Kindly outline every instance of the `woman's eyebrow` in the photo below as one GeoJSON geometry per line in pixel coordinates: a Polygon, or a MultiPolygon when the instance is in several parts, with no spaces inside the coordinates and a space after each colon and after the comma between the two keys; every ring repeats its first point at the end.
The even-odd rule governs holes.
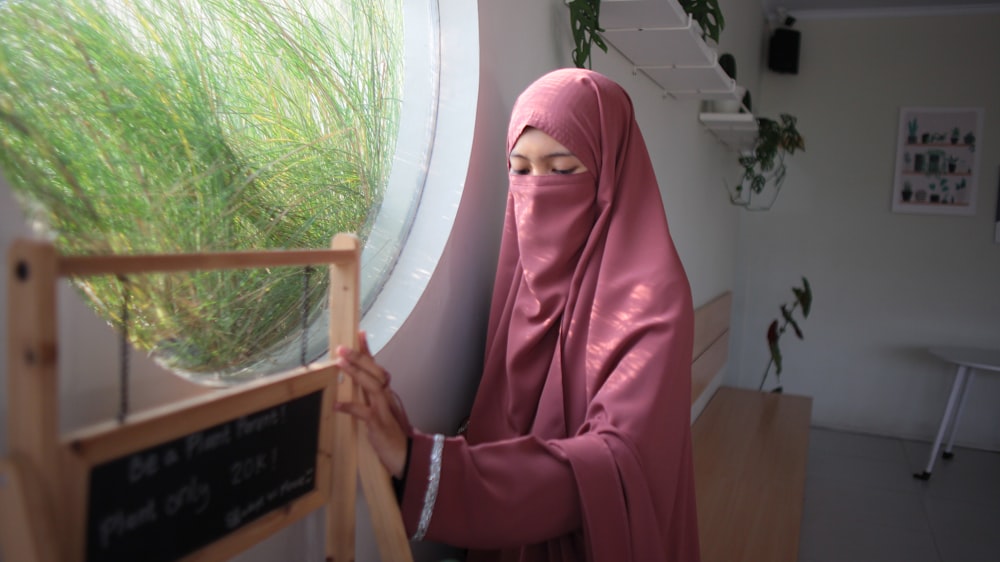
{"type": "MultiPolygon", "coordinates": [[[[560,157],[575,157],[575,155],[568,151],[561,151],[547,154],[542,156],[543,159],[553,158],[560,157]]],[[[520,154],[516,152],[511,152],[510,158],[520,158],[529,159],[528,157],[520,154]]]]}

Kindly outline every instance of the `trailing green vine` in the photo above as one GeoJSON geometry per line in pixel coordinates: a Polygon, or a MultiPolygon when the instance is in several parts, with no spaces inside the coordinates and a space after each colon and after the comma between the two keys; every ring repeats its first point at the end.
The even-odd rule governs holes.
{"type": "Polygon", "coordinates": [[[570,12],[571,25],[574,41],[576,46],[572,54],[574,64],[578,68],[591,68],[590,54],[592,44],[597,46],[605,52],[609,49],[599,33],[604,31],[599,25],[599,18],[600,0],[571,0],[568,5],[570,12]]]}

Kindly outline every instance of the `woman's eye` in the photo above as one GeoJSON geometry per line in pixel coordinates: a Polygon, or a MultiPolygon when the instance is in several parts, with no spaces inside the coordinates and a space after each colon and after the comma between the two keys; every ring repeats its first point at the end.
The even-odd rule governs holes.
{"type": "Polygon", "coordinates": [[[525,168],[517,169],[519,168],[514,168],[512,167],[509,172],[512,175],[526,175],[529,173],[529,169],[525,168]]]}
{"type": "Polygon", "coordinates": [[[554,169],[551,171],[555,174],[564,175],[570,175],[576,172],[576,167],[572,167],[574,168],[564,169],[554,169]]]}

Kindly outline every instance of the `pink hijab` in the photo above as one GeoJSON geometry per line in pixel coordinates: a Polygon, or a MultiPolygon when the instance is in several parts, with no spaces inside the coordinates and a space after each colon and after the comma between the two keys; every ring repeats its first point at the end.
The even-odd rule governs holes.
{"type": "Polygon", "coordinates": [[[471,415],[467,439],[472,445],[529,435],[536,436],[572,467],[580,498],[582,528],[577,534],[503,555],[503,559],[537,560],[568,559],[575,546],[582,546],[592,561],[698,561],[698,546],[690,438],[690,370],[693,341],[693,313],[689,284],[669,233],[659,190],[629,96],[618,84],[593,71],[563,68],[543,76],[519,96],[512,113],[507,140],[508,153],[526,127],[537,127],[565,146],[587,166],[588,173],[566,176],[512,176],[488,330],[484,374],[471,415]]]}

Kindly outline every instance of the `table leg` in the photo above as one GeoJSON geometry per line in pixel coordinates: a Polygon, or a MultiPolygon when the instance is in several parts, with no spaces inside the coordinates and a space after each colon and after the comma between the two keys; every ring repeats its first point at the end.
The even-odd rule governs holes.
{"type": "Polygon", "coordinates": [[[958,368],[956,376],[949,398],[935,441],[932,447],[926,469],[921,473],[915,473],[914,477],[919,479],[926,480],[930,478],[936,458],[946,431],[953,420],[952,416],[956,409],[956,405],[968,374],[968,368],[961,364],[958,368]]]}
{"type": "Polygon", "coordinates": [[[943,458],[950,459],[953,455],[952,450],[956,433],[964,408],[968,394],[969,388],[974,375],[974,369],[967,367],[967,375],[963,383],[960,396],[958,409],[951,423],[948,440],[947,444],[942,455],[943,458]]]}

